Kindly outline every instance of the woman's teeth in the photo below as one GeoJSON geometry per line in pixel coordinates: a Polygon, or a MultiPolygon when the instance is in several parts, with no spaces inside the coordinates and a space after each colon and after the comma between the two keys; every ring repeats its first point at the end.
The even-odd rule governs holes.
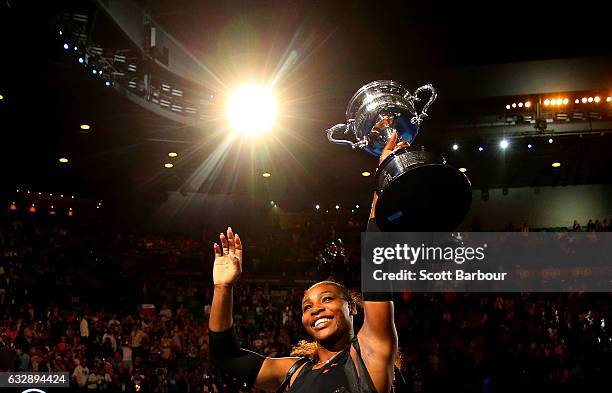
{"type": "Polygon", "coordinates": [[[318,327],[324,323],[328,322],[332,319],[330,318],[321,318],[316,321],[314,325],[315,328],[318,327]]]}

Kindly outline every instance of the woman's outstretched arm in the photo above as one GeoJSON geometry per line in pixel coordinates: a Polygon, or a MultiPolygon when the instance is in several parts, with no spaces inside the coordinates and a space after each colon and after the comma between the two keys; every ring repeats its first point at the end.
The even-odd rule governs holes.
{"type": "MultiPolygon", "coordinates": [[[[397,333],[394,322],[394,308],[391,293],[366,293],[364,295],[364,323],[358,334],[358,338],[362,352],[363,359],[377,392],[382,393],[390,392],[393,384],[393,369],[398,346],[397,333]]],[[[404,141],[397,145],[397,133],[394,133],[385,146],[379,160],[379,164],[396,149],[407,145],[404,141]]],[[[377,195],[375,192],[370,215],[370,226],[374,224],[377,195]]]]}
{"type": "Polygon", "coordinates": [[[275,391],[281,384],[290,368],[300,358],[268,358],[253,352],[240,348],[238,338],[233,325],[232,311],[233,295],[233,287],[237,281],[242,271],[243,248],[240,237],[228,227],[227,234],[220,233],[220,240],[221,246],[214,244],[215,259],[213,269],[214,290],[209,323],[209,343],[210,355],[213,365],[223,371],[236,377],[251,386],[270,391],[275,391]]]}

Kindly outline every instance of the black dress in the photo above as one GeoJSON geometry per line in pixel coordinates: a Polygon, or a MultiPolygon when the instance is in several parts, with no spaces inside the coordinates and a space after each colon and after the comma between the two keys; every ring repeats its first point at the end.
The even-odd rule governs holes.
{"type": "Polygon", "coordinates": [[[318,369],[312,369],[316,362],[312,361],[307,362],[300,371],[294,382],[286,393],[376,393],[362,358],[358,342],[356,338],[347,347],[327,364],[318,369]],[[349,351],[352,345],[355,348],[357,353],[358,364],[355,365],[349,351]]]}

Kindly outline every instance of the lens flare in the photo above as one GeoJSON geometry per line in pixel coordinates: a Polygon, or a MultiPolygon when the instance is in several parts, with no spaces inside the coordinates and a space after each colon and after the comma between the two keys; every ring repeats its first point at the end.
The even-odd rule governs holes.
{"type": "Polygon", "coordinates": [[[229,123],[234,132],[248,136],[257,136],[262,134],[271,129],[275,122],[277,107],[275,99],[270,89],[262,86],[254,85],[247,85],[236,90],[230,97],[227,109],[227,115],[229,123]]]}

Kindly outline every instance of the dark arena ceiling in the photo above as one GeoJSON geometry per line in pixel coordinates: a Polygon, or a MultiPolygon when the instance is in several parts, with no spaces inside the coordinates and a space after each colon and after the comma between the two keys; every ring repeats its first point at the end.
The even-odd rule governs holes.
{"type": "Polygon", "coordinates": [[[246,195],[275,200],[288,209],[308,209],[315,203],[367,203],[373,191],[373,176],[363,177],[363,171],[375,172],[377,161],[365,153],[329,143],[323,130],[343,120],[347,102],[361,85],[376,79],[395,79],[410,90],[429,82],[440,92],[416,141],[440,152],[454,166],[465,167],[475,189],[508,187],[611,183],[612,111],[612,37],[607,17],[596,5],[582,7],[584,15],[547,3],[545,10],[526,3],[443,5],[439,2],[283,1],[226,1],[220,2],[143,0],[122,2],[143,11],[145,25],[131,26],[141,32],[153,26],[189,53],[198,81],[177,72],[176,52],[161,45],[143,50],[150,42],[134,42],[106,9],[113,1],[65,1],[43,2],[6,0],[1,3],[0,41],[3,49],[0,75],[3,189],[22,187],[52,192],[66,190],[108,199],[120,194],[135,195],[172,191],[246,195]],[[274,80],[279,109],[278,122],[271,133],[258,139],[239,138],[226,142],[228,121],[222,117],[225,95],[241,82],[274,80]],[[145,74],[160,93],[147,97],[142,88],[145,74]],[[137,68],[113,75],[112,71],[133,63],[137,68]],[[510,145],[504,151],[498,146],[505,137],[510,145]],[[77,62],[88,47],[85,65],[77,62]],[[80,124],[89,124],[90,130],[80,130],[80,124]],[[165,95],[172,103],[162,107],[165,95]],[[187,113],[192,102],[194,113],[187,113]]]}

